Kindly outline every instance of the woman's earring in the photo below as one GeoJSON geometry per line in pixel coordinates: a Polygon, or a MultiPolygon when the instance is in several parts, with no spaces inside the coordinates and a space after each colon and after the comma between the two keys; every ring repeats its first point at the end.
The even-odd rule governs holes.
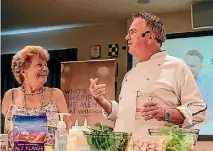
{"type": "Polygon", "coordinates": [[[26,81],[28,78],[28,74],[26,72],[25,76],[26,74],[26,81]]]}
{"type": "Polygon", "coordinates": [[[151,43],[149,39],[147,42],[147,44],[150,44],[151,43]]]}

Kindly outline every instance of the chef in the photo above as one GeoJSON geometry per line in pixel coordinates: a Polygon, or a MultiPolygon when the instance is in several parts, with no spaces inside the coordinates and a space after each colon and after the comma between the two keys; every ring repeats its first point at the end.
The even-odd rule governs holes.
{"type": "Polygon", "coordinates": [[[158,17],[150,13],[143,12],[141,13],[133,14],[133,21],[130,27],[127,35],[125,39],[128,41],[129,53],[138,59],[139,61],[124,77],[118,103],[113,100],[108,100],[104,97],[106,84],[98,84],[98,79],[90,79],[91,84],[90,87],[90,91],[94,98],[103,108],[103,112],[105,117],[111,120],[115,120],[115,124],[114,131],[121,132],[129,132],[138,135],[148,135],[148,129],[165,126],[177,125],[188,128],[205,120],[205,113],[207,106],[202,97],[190,70],[183,60],[168,55],[166,51],[161,50],[161,45],[166,39],[164,24],[162,22],[158,17]]]}

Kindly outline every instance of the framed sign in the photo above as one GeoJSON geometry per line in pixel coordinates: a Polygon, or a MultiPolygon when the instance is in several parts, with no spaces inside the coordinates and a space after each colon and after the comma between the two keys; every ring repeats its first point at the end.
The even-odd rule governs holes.
{"type": "Polygon", "coordinates": [[[91,46],[90,50],[90,54],[92,59],[99,58],[101,57],[101,45],[95,45],[91,46]]]}
{"type": "Polygon", "coordinates": [[[114,57],[118,57],[118,47],[119,49],[118,44],[109,44],[108,47],[108,57],[110,58],[114,57]]]}

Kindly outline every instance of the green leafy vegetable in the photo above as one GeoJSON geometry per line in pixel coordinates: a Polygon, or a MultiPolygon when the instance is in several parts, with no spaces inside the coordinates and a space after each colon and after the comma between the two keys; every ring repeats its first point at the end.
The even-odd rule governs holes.
{"type": "Polygon", "coordinates": [[[90,131],[89,133],[85,132],[85,134],[87,137],[87,141],[90,146],[90,148],[94,151],[122,151],[124,150],[128,140],[128,133],[122,132],[113,132],[113,128],[109,127],[110,126],[100,124],[98,129],[91,129],[90,127],[90,131]]]}
{"type": "Polygon", "coordinates": [[[184,133],[182,129],[181,129],[176,126],[174,126],[170,128],[164,128],[159,131],[159,134],[162,136],[167,136],[166,139],[167,137],[166,146],[166,151],[191,151],[191,150],[193,146],[193,135],[189,133],[184,133]]]}

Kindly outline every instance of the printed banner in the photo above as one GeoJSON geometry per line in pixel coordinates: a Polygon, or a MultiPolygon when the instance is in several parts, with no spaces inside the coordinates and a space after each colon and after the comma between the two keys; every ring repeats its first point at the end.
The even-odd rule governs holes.
{"type": "Polygon", "coordinates": [[[84,119],[87,119],[89,126],[94,127],[95,124],[98,123],[106,124],[114,127],[114,121],[111,121],[104,118],[102,112],[102,107],[96,102],[92,96],[89,91],[90,82],[90,78],[99,78],[97,84],[106,84],[106,96],[108,100],[115,100],[115,71],[116,61],[111,59],[109,60],[98,60],[86,61],[64,62],[61,63],[61,89],[63,92],[66,100],[73,124],[74,124],[77,119],[80,125],[83,125],[84,119]]]}

